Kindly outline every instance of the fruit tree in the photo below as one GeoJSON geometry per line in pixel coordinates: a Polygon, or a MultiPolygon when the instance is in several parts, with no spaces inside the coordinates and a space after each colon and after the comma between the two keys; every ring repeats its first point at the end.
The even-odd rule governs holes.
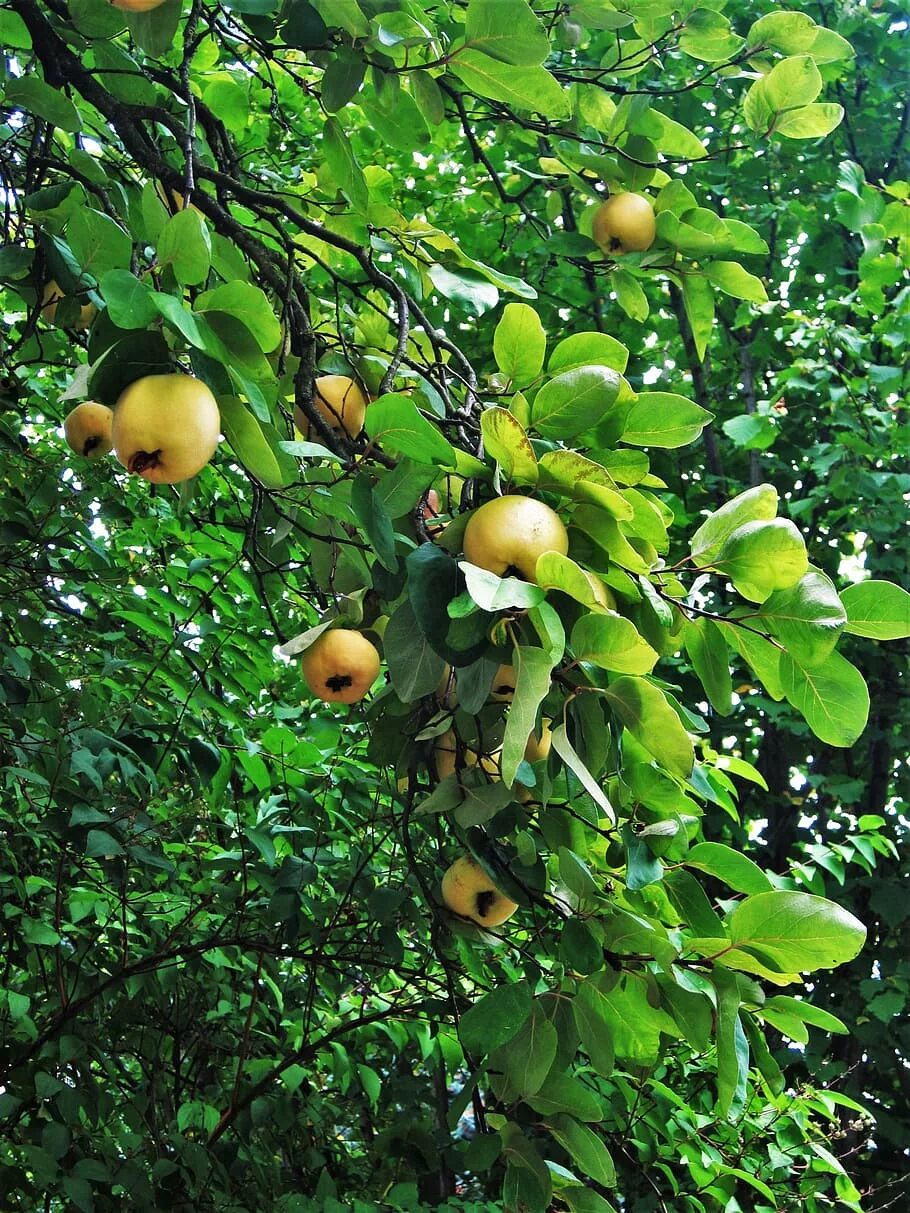
{"type": "Polygon", "coordinates": [[[14,1210],[504,1211],[508,1213],[874,1209],[897,1197],[910,1137],[901,1087],[910,1040],[884,1031],[910,997],[900,880],[906,875],[907,575],[904,377],[910,186],[898,177],[909,112],[893,81],[906,22],[890,2],[781,7],[715,0],[9,0],[0,17],[3,46],[2,515],[0,730],[4,962],[0,983],[0,1204],[14,1210]]]}

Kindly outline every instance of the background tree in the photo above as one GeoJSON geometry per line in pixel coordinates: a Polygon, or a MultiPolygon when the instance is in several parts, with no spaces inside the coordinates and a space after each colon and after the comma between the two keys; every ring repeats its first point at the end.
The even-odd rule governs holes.
{"type": "Polygon", "coordinates": [[[905,26],[895,6],[783,12],[661,4],[244,0],[121,13],[99,0],[12,2],[0,17],[5,53],[3,499],[4,972],[0,981],[0,1190],[9,1208],[415,1209],[428,1206],[520,1210],[878,1208],[896,1200],[907,1149],[905,1040],[893,1026],[906,1002],[906,645],[906,583],[904,355],[908,190],[900,175],[908,110],[894,89],[905,26]],[[90,397],[112,406],[139,377],[190,371],[216,392],[226,443],[196,480],[153,490],[112,463],[67,457],[56,429],[73,404],[90,397]],[[546,499],[569,524],[570,560],[549,554],[522,580],[457,564],[468,511],[500,490],[546,499]],[[327,710],[305,695],[295,657],[341,622],[381,646],[387,674],[364,709],[327,710]],[[466,848],[520,910],[492,934],[445,911],[439,878],[466,848]],[[609,192],[651,197],[658,239],[645,251],[610,256],[591,241],[592,220],[609,192]],[[332,426],[313,394],[321,374],[356,376],[373,396],[362,437],[332,426]],[[553,721],[551,756],[523,762],[528,734],[553,721]],[[518,675],[513,702],[488,701],[507,662],[518,675]]]}

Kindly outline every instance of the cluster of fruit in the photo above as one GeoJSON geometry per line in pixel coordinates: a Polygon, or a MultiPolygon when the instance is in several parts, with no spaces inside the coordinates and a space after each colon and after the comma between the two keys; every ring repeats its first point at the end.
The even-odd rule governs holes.
{"type": "MultiPolygon", "coordinates": [[[[517,576],[533,582],[539,557],[549,551],[565,556],[569,546],[567,529],[557,513],[543,502],[515,493],[487,501],[471,515],[464,532],[462,546],[465,560],[500,576],[517,576]]],[[[327,702],[353,704],[364,698],[380,673],[381,657],[374,644],[357,630],[335,626],[321,633],[302,655],[302,674],[313,695],[327,702]]],[[[464,854],[444,873],[441,889],[443,902],[451,912],[486,928],[502,925],[517,909],[517,904],[498,889],[484,868],[473,858],[464,854]]],[[[478,767],[495,780],[501,777],[499,749],[486,754],[461,745],[456,733],[451,727],[435,739],[431,758],[432,773],[440,781],[467,767],[478,767]]],[[[539,731],[530,734],[523,757],[532,764],[549,757],[552,740],[549,720],[542,719],[539,731]]],[[[516,679],[514,667],[501,664],[493,679],[489,697],[496,702],[509,703],[515,693],[516,679]]],[[[454,672],[447,668],[435,693],[441,708],[451,711],[457,701],[454,672]]],[[[605,606],[615,605],[608,590],[594,575],[587,573],[595,599],[605,606]]],[[[517,799],[527,799],[531,793],[516,785],[517,799]]]]}
{"type": "MultiPolygon", "coordinates": [[[[131,383],[119,397],[113,409],[92,400],[77,405],[64,420],[64,435],[72,451],[92,461],[113,451],[122,466],[153,483],[177,484],[194,476],[211,460],[220,436],[220,414],[215,396],[201,380],[183,373],[145,376],[131,383]]],[[[327,375],[316,379],[314,405],[330,427],[343,430],[354,438],[362,431],[368,397],[352,379],[339,375],[327,375]]],[[[294,411],[295,425],[308,438],[311,426],[299,406],[294,411]]]]}
{"type": "Polygon", "coordinates": [[[202,381],[185,373],[144,376],[128,386],[119,397],[113,409],[94,401],[82,402],[68,414],[63,425],[66,441],[73,451],[91,460],[99,458],[113,450],[118,460],[125,468],[152,483],[174,484],[195,476],[210,460],[216,448],[220,433],[220,414],[215,396],[202,381]]]}

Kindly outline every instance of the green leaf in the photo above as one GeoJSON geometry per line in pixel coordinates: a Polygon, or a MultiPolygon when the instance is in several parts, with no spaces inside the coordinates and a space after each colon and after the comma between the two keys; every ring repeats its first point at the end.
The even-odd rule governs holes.
{"type": "Polygon", "coordinates": [[[462,1015],[458,1028],[461,1041],[468,1052],[479,1057],[507,1043],[519,1032],[532,1013],[532,1001],[530,988],[526,980],[513,983],[501,985],[482,998],[462,1015]]]}
{"type": "Polygon", "coordinates": [[[721,920],[712,907],[701,885],[692,874],[680,867],[666,873],[663,883],[675,907],[690,930],[700,937],[726,939],[726,932],[721,920]]]}
{"type": "Polygon", "coordinates": [[[594,1068],[601,1077],[608,1077],[612,1074],[614,1065],[614,1052],[612,1044],[612,1022],[610,1005],[605,996],[593,981],[587,980],[581,984],[575,997],[572,1001],[572,1010],[581,1045],[594,1068]]]}
{"type": "Polygon", "coordinates": [[[820,29],[812,17],[805,13],[786,11],[777,11],[760,18],[752,24],[747,36],[747,46],[750,51],[757,52],[765,48],[773,48],[785,55],[793,55],[808,51],[820,29]]]}
{"type": "Polygon", "coordinates": [[[406,600],[392,614],[383,636],[383,655],[387,665],[393,689],[404,703],[410,703],[433,692],[438,685],[445,669],[445,662],[431,647],[420,631],[411,602],[406,600]]]}
{"type": "Polygon", "coordinates": [[[367,38],[370,33],[370,25],[357,0],[309,0],[313,6],[322,17],[328,27],[333,29],[340,28],[353,38],[367,38]]]}
{"type": "Polygon", "coordinates": [[[839,596],[848,616],[845,630],[849,633],[878,640],[893,640],[910,637],[910,594],[900,586],[886,581],[870,580],[847,587],[839,596]]]}
{"type": "Polygon", "coordinates": [[[533,1144],[526,1138],[521,1128],[512,1122],[508,1122],[501,1127],[503,1146],[503,1156],[507,1161],[507,1169],[502,1191],[503,1199],[503,1213],[549,1213],[552,1193],[552,1182],[546,1165],[533,1144]]]}
{"type": "Polygon", "coordinates": [[[732,680],[727,643],[719,626],[711,619],[702,618],[686,622],[684,634],[685,647],[697,675],[713,708],[724,717],[732,712],[732,680]]]}
{"type": "Polygon", "coordinates": [[[651,1005],[648,995],[648,983],[641,972],[624,974],[618,982],[604,990],[602,977],[590,978],[591,983],[599,985],[603,998],[597,1003],[604,1016],[616,1059],[637,1066],[649,1066],[656,1062],[661,1050],[661,1033],[676,1036],[676,1024],[664,1010],[651,1005]]]}
{"type": "Polygon", "coordinates": [[[760,1026],[754,1017],[754,1013],[744,1012],[741,1018],[743,1026],[753,1059],[753,1065],[760,1073],[774,1095],[780,1095],[787,1085],[782,1070],[773,1056],[760,1026]]]}
{"type": "Polygon", "coordinates": [[[445,104],[442,92],[438,85],[428,71],[418,70],[411,74],[409,78],[413,95],[427,125],[431,130],[445,121],[445,104]]]}
{"type": "Polygon", "coordinates": [[[782,111],[793,111],[814,102],[822,86],[821,75],[812,58],[805,54],[787,58],[777,63],[771,71],[753,84],[748,91],[743,101],[743,114],[750,128],[764,135],[776,130],[782,111]]]}
{"type": "MultiPolygon", "coordinates": [[[[546,335],[537,312],[527,304],[509,302],[504,309],[503,314],[494,332],[493,343],[494,356],[500,372],[507,377],[513,388],[522,388],[531,383],[542,371],[546,350],[546,335]]],[[[522,6],[529,12],[524,3],[520,0],[522,6]]]]}
{"type": "Polygon", "coordinates": [[[505,783],[498,780],[488,783],[468,773],[462,780],[461,795],[462,799],[454,815],[456,823],[464,829],[484,825],[490,821],[512,801],[512,794],[505,783]]]}
{"type": "Polygon", "coordinates": [[[825,1010],[804,1001],[787,995],[774,995],[763,1004],[759,1013],[763,1015],[767,1012],[777,1012],[796,1017],[803,1022],[819,1028],[826,1032],[840,1034],[849,1034],[849,1028],[838,1018],[825,1010]]]}
{"type": "Polygon", "coordinates": [[[356,159],[348,137],[336,119],[330,117],[323,128],[323,147],[325,158],[334,182],[356,210],[366,213],[369,203],[369,190],[362,171],[356,159]]]}
{"type": "Polygon", "coordinates": [[[570,917],[563,923],[560,933],[559,956],[568,969],[577,973],[588,974],[598,971],[603,968],[604,956],[602,944],[585,922],[577,917],[570,917]]]}
{"type": "Polygon", "coordinates": [[[713,289],[702,274],[687,273],[682,281],[683,298],[686,315],[692,331],[698,357],[704,359],[714,322],[715,306],[713,289]]]}
{"type": "Polygon", "coordinates": [[[14,1023],[19,1021],[27,1014],[31,1004],[31,997],[8,989],[5,993],[9,1014],[11,1019],[14,1023]]]}
{"type": "Polygon", "coordinates": [[[780,665],[781,651],[776,642],[772,642],[762,635],[750,630],[751,625],[739,626],[732,622],[721,622],[719,625],[731,646],[739,653],[762,683],[770,696],[779,701],[785,697],[780,675],[780,665]]]}
{"type": "Polygon", "coordinates": [[[380,397],[367,408],[365,428],[371,440],[381,443],[384,449],[391,453],[405,456],[418,462],[435,464],[445,467],[454,467],[456,457],[454,449],[435,426],[423,415],[409,396],[392,393],[380,397]]]}
{"type": "Polygon", "coordinates": [[[502,1188],[503,1213],[548,1213],[552,1192],[552,1184],[547,1173],[547,1185],[543,1186],[538,1176],[521,1166],[513,1165],[510,1161],[506,1167],[502,1188]]]}
{"type": "Polygon", "coordinates": [[[360,99],[360,108],[384,144],[407,153],[413,152],[427,145],[432,139],[416,101],[406,92],[399,88],[393,109],[386,111],[382,106],[360,99]]]}
{"type": "Polygon", "coordinates": [[[704,144],[695,133],[681,123],[659,112],[652,107],[648,115],[659,124],[659,133],[656,137],[657,146],[663,153],[692,160],[701,159],[707,155],[707,150],[704,144]]]}
{"type": "Polygon", "coordinates": [[[629,890],[635,892],[663,879],[664,873],[663,865],[650,849],[645,840],[637,835],[627,822],[622,828],[621,834],[626,854],[626,885],[629,890]]]}
{"type": "Polygon", "coordinates": [[[539,1004],[534,1003],[530,1017],[526,1019],[520,1031],[506,1044],[499,1049],[491,1064],[495,1068],[501,1068],[511,1085],[522,1098],[532,1095],[540,1089],[555,1060],[558,1040],[556,1028],[547,1018],[539,1004]]]}
{"type": "Polygon", "coordinates": [[[779,62],[761,82],[766,100],[773,110],[778,111],[808,105],[815,101],[822,87],[822,76],[810,55],[796,55],[779,62]]]}
{"type": "Polygon", "coordinates": [[[250,108],[249,87],[247,83],[241,83],[234,79],[218,79],[207,85],[203,93],[203,101],[231,132],[240,135],[245,131],[250,118],[250,108]]]}
{"type": "Polygon", "coordinates": [[[171,353],[161,333],[157,331],[131,332],[116,342],[88,369],[87,394],[93,399],[113,407],[123,390],[136,379],[147,375],[168,373],[172,370],[171,353]]]}
{"type": "Polygon", "coordinates": [[[537,394],[531,407],[531,424],[542,437],[567,441],[595,426],[618,399],[621,382],[620,375],[610,367],[596,366],[584,366],[560,373],[544,385],[537,394]]]}
{"type": "Polygon", "coordinates": [[[73,253],[82,269],[98,279],[109,270],[124,269],[129,266],[132,252],[132,242],[129,235],[109,216],[83,206],[72,216],[67,225],[67,239],[73,253]]]}
{"type": "Polygon", "coordinates": [[[568,1206],[571,1213],[616,1213],[614,1206],[598,1193],[592,1189],[584,1187],[569,1186],[560,1190],[560,1197],[568,1206]]]}
{"type": "Polygon", "coordinates": [[[7,78],[4,83],[4,99],[6,107],[24,110],[67,132],[74,133],[81,130],[82,122],[79,112],[71,101],[60,91],[35,76],[22,76],[18,78],[7,78]]]}
{"type": "Polygon", "coordinates": [[[451,620],[448,613],[448,606],[461,590],[459,569],[455,561],[434,543],[427,541],[406,558],[408,594],[418,621],[420,632],[444,660],[459,667],[467,665],[477,660],[489,646],[484,634],[465,640],[461,648],[454,646],[457,642],[451,635],[451,620]]]}
{"type": "Polygon", "coordinates": [[[793,523],[786,519],[775,519],[768,521],[756,521],[744,523],[727,536],[712,563],[718,570],[728,575],[739,593],[750,601],[762,603],[775,591],[788,589],[801,580],[808,571],[808,556],[803,538],[793,523]]]}
{"type": "Polygon", "coordinates": [[[611,821],[615,821],[615,812],[600,786],[569,741],[565,725],[561,721],[552,731],[552,747],[569,768],[578,778],[585,790],[605,816],[611,821]]]}
{"type": "Polygon", "coordinates": [[[582,506],[575,511],[572,519],[574,528],[586,535],[617,564],[635,573],[646,574],[651,571],[651,560],[645,558],[630,544],[620,528],[616,520],[603,510],[590,506],[582,506]]]}
{"type": "Polygon", "coordinates": [[[767,521],[776,518],[778,505],[778,491],[772,484],[762,484],[749,489],[733,498],[708,516],[692,537],[690,547],[693,560],[703,566],[712,562],[731,533],[744,523],[762,520],[767,521]]]}
{"type": "Polygon", "coordinates": [[[649,312],[649,306],[647,296],[635,276],[623,267],[616,267],[611,271],[610,282],[620,307],[633,320],[643,322],[647,319],[649,312]]]}
{"type": "Polygon", "coordinates": [[[826,136],[839,126],[844,116],[844,107],[835,103],[814,103],[795,110],[790,110],[780,115],[774,126],[774,133],[793,139],[814,138],[821,138],[826,136]]]}
{"type": "Polygon", "coordinates": [[[862,949],[866,938],[866,929],[858,919],[834,902],[811,894],[775,890],[748,897],[735,908],[728,921],[730,939],[738,948],[746,950],[769,968],[783,973],[810,972],[825,968],[833,968],[854,959],[862,949]]]}
{"type": "Polygon", "coordinates": [[[610,335],[594,331],[586,331],[574,334],[560,341],[552,351],[548,364],[548,370],[551,375],[588,365],[600,365],[608,367],[621,374],[626,370],[629,354],[627,347],[610,335]]]}
{"type": "Polygon", "coordinates": [[[719,62],[733,57],[742,46],[745,40],[732,32],[729,20],[720,13],[706,6],[696,8],[687,15],[679,41],[680,48],[692,57],[708,62],[719,62]]]}
{"type": "Polygon", "coordinates": [[[550,45],[545,28],[525,0],[497,0],[493,5],[486,0],[470,0],[465,17],[465,46],[507,63],[522,66],[534,66],[542,64],[550,52],[550,45]]]}
{"type": "Polygon", "coordinates": [[[85,1179],[70,1175],[64,1175],[61,1180],[61,1185],[69,1200],[83,1213],[94,1213],[95,1207],[92,1185],[85,1179]]]}
{"type": "MultiPolygon", "coordinates": [[[[772,1208],[776,1202],[775,1192],[762,1180],[750,1172],[740,1168],[721,1165],[718,1169],[719,1175],[733,1177],[748,1185],[763,1196],[771,1203],[772,1208]]],[[[745,1042],[744,1052],[748,1058],[747,1048],[749,1043],[745,1042]]]]}
{"type": "Polygon", "coordinates": [[[208,228],[202,216],[192,207],[178,212],[167,221],[162,229],[157,242],[159,264],[172,266],[177,281],[184,285],[194,285],[204,282],[208,275],[211,263],[211,243],[208,228]]]}
{"type": "Polygon", "coordinates": [[[486,409],[481,415],[481,430],[485,451],[494,458],[509,481],[521,484],[536,484],[538,477],[537,459],[527,433],[512,413],[505,409],[496,406],[486,409]]]}
{"type": "Polygon", "coordinates": [[[32,41],[26,25],[19,14],[7,9],[0,12],[0,43],[9,48],[27,50],[31,48],[32,41]]]}
{"type": "Polygon", "coordinates": [[[354,478],[351,488],[351,506],[362,530],[376,554],[380,563],[391,573],[396,573],[398,569],[398,559],[395,549],[395,534],[392,521],[385,509],[382,500],[374,491],[370,477],[364,473],[354,478]]]}
{"type": "Polygon", "coordinates": [[[661,992],[662,1002],[683,1035],[696,1051],[703,1052],[708,1048],[713,1028],[713,1007],[706,994],[694,991],[679,985],[674,978],[658,973],[656,980],[661,992]]]}
{"type": "Polygon", "coordinates": [[[673,247],[687,257],[700,260],[713,254],[717,247],[717,241],[713,232],[707,231],[687,221],[688,215],[697,216],[698,211],[686,212],[686,218],[678,217],[673,211],[665,210],[657,216],[657,232],[660,239],[673,247]]]}
{"type": "Polygon", "coordinates": [[[540,477],[545,487],[550,487],[550,482],[561,491],[561,495],[588,502],[605,510],[615,518],[623,520],[632,520],[635,512],[631,504],[619,491],[617,481],[602,465],[574,451],[564,450],[546,451],[540,461],[540,477]]]}
{"type": "MultiPolygon", "coordinates": [[[[555,666],[562,658],[565,651],[565,632],[558,614],[550,604],[545,602],[529,611],[528,618],[540,640],[542,646],[555,666]]],[[[537,565],[540,567],[540,557],[537,565]]]]}
{"type": "Polygon", "coordinates": [[[457,266],[448,267],[437,263],[430,266],[427,272],[434,287],[446,298],[458,303],[471,315],[480,316],[497,306],[499,299],[499,291],[497,286],[489,281],[486,275],[474,270],[457,266]]]}
{"type": "Polygon", "coordinates": [[[870,705],[868,688],[859,670],[837,652],[832,652],[823,662],[805,669],[788,653],[782,654],[780,662],[781,686],[788,702],[803,715],[815,735],[828,744],[845,748],[853,745],[862,733],[867,723],[870,705]]]}
{"type": "Polygon", "coordinates": [[[526,1101],[536,1112],[548,1117],[562,1112],[583,1121],[600,1123],[603,1118],[603,1107],[600,1098],[578,1079],[569,1075],[558,1074],[550,1077],[533,1096],[528,1097],[526,1101]]]}
{"type": "Polygon", "coordinates": [[[616,1180],[615,1166],[608,1150],[602,1139],[590,1128],[569,1116],[562,1114],[555,1117],[549,1125],[550,1131],[581,1169],[587,1178],[608,1188],[615,1186],[616,1180]]]}
{"type": "Polygon", "coordinates": [[[763,603],[759,616],[769,630],[785,647],[795,661],[804,668],[811,668],[825,661],[834,649],[839,634],[847,622],[847,615],[832,581],[822,573],[810,570],[795,586],[775,592],[763,603]]]}
{"type": "Polygon", "coordinates": [[[579,905],[583,906],[599,896],[600,889],[589,868],[579,855],[567,847],[561,846],[558,851],[559,865],[558,864],[559,877],[565,888],[577,898],[579,905]]]}
{"type": "Polygon", "coordinates": [[[825,63],[854,58],[856,54],[854,47],[842,36],[833,30],[821,27],[817,29],[816,36],[810,48],[809,52],[817,63],[825,63]]]}
{"type": "Polygon", "coordinates": [[[743,893],[755,894],[772,890],[771,882],[761,868],[745,855],[723,844],[714,842],[703,842],[692,847],[683,859],[684,864],[718,878],[731,888],[743,893]]]}
{"type": "Polygon", "coordinates": [[[556,552],[545,552],[538,559],[535,572],[535,581],[541,588],[558,590],[568,595],[578,602],[592,610],[599,612],[606,610],[602,600],[596,594],[589,575],[577,564],[568,557],[556,552]]]}
{"type": "Polygon", "coordinates": [[[754,413],[752,414],[743,414],[727,419],[722,426],[723,431],[738,448],[746,450],[767,450],[773,445],[780,433],[779,426],[773,418],[762,414],[754,413]]]}
{"type": "Polygon", "coordinates": [[[735,298],[757,303],[767,302],[767,294],[763,283],[759,278],[745,270],[737,261],[713,261],[706,264],[703,268],[706,278],[715,286],[725,293],[735,298]]]}
{"type": "Polygon", "coordinates": [[[58,932],[49,925],[36,919],[30,918],[20,918],[18,922],[18,929],[27,943],[37,946],[55,946],[61,942],[61,938],[58,932]]]}
{"type": "Polygon", "coordinates": [[[529,738],[536,728],[538,709],[550,689],[551,675],[554,663],[550,654],[534,646],[518,645],[515,649],[514,663],[517,675],[515,691],[507,718],[501,757],[501,771],[503,782],[511,786],[515,779],[519,766],[524,759],[525,749],[529,738]]]}
{"type": "Polygon", "coordinates": [[[100,290],[106,302],[109,315],[114,324],[120,329],[147,329],[158,316],[158,310],[151,298],[149,288],[129,271],[124,269],[115,269],[107,272],[100,279],[100,290]]]}
{"type": "Polygon", "coordinates": [[[630,445],[647,447],[674,448],[686,445],[698,437],[713,415],[695,403],[679,395],[661,392],[643,392],[638,395],[627,416],[621,440],[630,445]]]}
{"type": "Polygon", "coordinates": [[[725,217],[722,221],[725,230],[726,240],[722,243],[725,251],[729,246],[729,250],[745,254],[766,255],[769,250],[767,243],[754,228],[740,221],[725,217]]]}
{"type": "Polygon", "coordinates": [[[176,33],[182,14],[182,0],[165,0],[165,2],[152,10],[144,12],[133,12],[126,14],[126,21],[132,38],[141,49],[154,58],[161,57],[170,51],[175,41],[176,33]]]}
{"type": "Polygon", "coordinates": [[[593,663],[603,669],[626,674],[640,675],[650,673],[660,656],[643,638],[630,620],[617,615],[601,615],[587,614],[577,621],[571,632],[570,646],[574,655],[578,661],[593,663]]]}
{"type": "Polygon", "coordinates": [[[322,81],[322,102],[327,112],[333,114],[342,109],[359,91],[365,75],[367,64],[362,54],[358,51],[345,47],[341,47],[325,68],[322,81]]]}
{"type": "Polygon", "coordinates": [[[466,561],[460,561],[459,567],[464,575],[467,591],[473,601],[484,611],[494,612],[515,607],[522,609],[527,609],[538,605],[546,598],[543,590],[537,585],[512,576],[501,578],[489,571],[466,561]]]}
{"type": "Polygon", "coordinates": [[[535,112],[552,119],[568,117],[571,109],[570,99],[555,78],[541,66],[515,66],[503,63],[482,52],[467,49],[458,53],[449,64],[450,69],[469,90],[482,96],[514,106],[520,110],[535,112]]]}
{"type": "Polygon", "coordinates": [[[261,423],[236,397],[220,396],[218,401],[224,433],[238,460],[266,488],[275,489],[282,488],[294,482],[297,477],[297,462],[278,447],[279,436],[272,426],[261,423]]]}
{"type": "Polygon", "coordinates": [[[740,994],[735,975],[716,965],[711,978],[716,990],[716,1036],[718,1097],[716,1111],[718,1116],[732,1121],[738,1117],[745,1103],[748,1075],[749,1051],[748,1044],[739,1014],[740,994]]]}
{"type": "Polygon", "coordinates": [[[677,714],[670,706],[661,690],[645,679],[623,676],[611,683],[605,693],[611,709],[625,727],[667,770],[684,778],[691,774],[694,763],[693,745],[677,714]]]}
{"type": "Polygon", "coordinates": [[[241,321],[253,336],[262,352],[269,353],[276,349],[281,339],[281,327],[264,292],[258,287],[248,282],[234,281],[217,287],[198,296],[194,303],[194,309],[197,313],[218,312],[230,315],[241,321]]]}
{"type": "Polygon", "coordinates": [[[106,858],[118,856],[123,854],[123,849],[118,841],[108,832],[101,830],[89,830],[86,839],[85,853],[87,857],[106,858]]]}

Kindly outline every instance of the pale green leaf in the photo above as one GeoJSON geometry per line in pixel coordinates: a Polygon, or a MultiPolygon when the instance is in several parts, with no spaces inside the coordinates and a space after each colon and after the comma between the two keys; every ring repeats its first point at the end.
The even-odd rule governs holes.
{"type": "Polygon", "coordinates": [[[849,586],[839,596],[847,614],[846,632],[878,640],[894,640],[910,637],[910,593],[894,583],[876,580],[870,580],[849,586]]]}
{"type": "Polygon", "coordinates": [[[786,698],[804,717],[815,735],[828,744],[840,747],[851,747],[862,733],[868,720],[870,701],[868,688],[859,670],[837,652],[832,652],[823,662],[808,669],[803,667],[788,653],[782,654],[780,663],[781,683],[786,698]]]}
{"type": "Polygon", "coordinates": [[[835,903],[824,898],[800,892],[773,890],[748,897],[735,908],[728,921],[731,941],[739,948],[748,950],[769,968],[784,972],[810,972],[825,968],[833,968],[854,959],[863,947],[867,930],[856,917],[835,903]]]}
{"type": "Polygon", "coordinates": [[[727,536],[719,552],[712,562],[715,568],[727,574],[740,594],[751,601],[762,603],[776,590],[787,589],[797,583],[808,571],[808,557],[803,537],[793,523],[786,519],[747,521],[727,536]]]}
{"type": "Polygon", "coordinates": [[[570,111],[570,100],[556,79],[542,66],[516,66],[501,62],[482,52],[466,49],[458,54],[450,63],[450,69],[468,89],[486,97],[512,105],[521,110],[539,113],[548,118],[566,118],[570,111]]]}
{"type": "Polygon", "coordinates": [[[639,743],[670,772],[685,778],[691,774],[694,762],[693,745],[678,716],[667,701],[662,691],[644,678],[624,676],[613,681],[605,692],[611,710],[639,743]]]}
{"type": "Polygon", "coordinates": [[[465,17],[465,46],[509,64],[524,66],[542,65],[550,51],[549,37],[542,23],[529,6],[526,0],[496,0],[495,4],[487,0],[470,0],[465,17]]]}
{"type": "Polygon", "coordinates": [[[672,393],[658,392],[644,392],[640,394],[627,415],[621,441],[631,445],[646,447],[676,448],[686,445],[698,437],[704,427],[713,418],[711,413],[684,397],[672,393]]]}
{"type": "Polygon", "coordinates": [[[509,380],[512,388],[523,388],[532,382],[540,373],[543,366],[546,349],[546,335],[537,312],[527,304],[509,303],[505,308],[502,316],[494,332],[493,344],[494,354],[498,368],[509,380]]]}

